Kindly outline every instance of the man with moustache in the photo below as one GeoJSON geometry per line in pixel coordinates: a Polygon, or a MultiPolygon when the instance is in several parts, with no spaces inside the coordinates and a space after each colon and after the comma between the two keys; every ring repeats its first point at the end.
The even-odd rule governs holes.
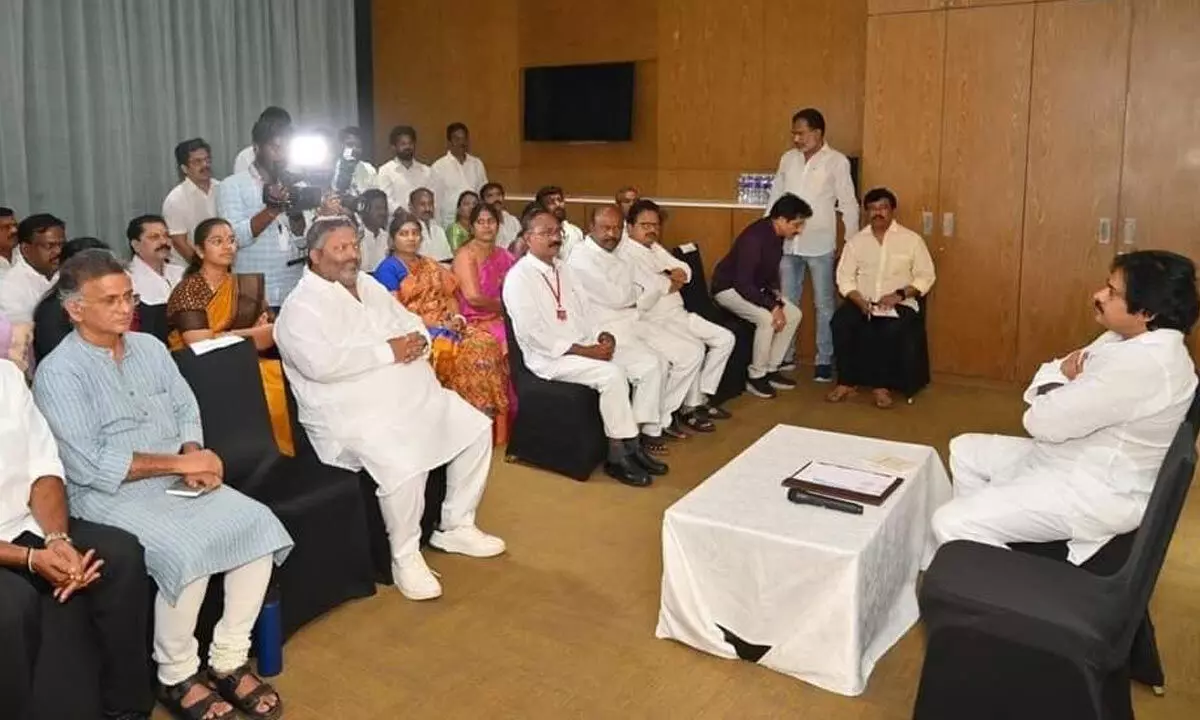
{"type": "Polygon", "coordinates": [[[129,273],[133,283],[134,292],[139,296],[141,304],[151,306],[166,305],[171,292],[183,277],[184,268],[169,261],[172,244],[166,221],[162,216],[149,214],[136,217],[127,225],[126,236],[133,254],[129,267],[129,273]]]}
{"type": "Polygon", "coordinates": [[[496,240],[497,246],[507,249],[516,241],[521,229],[520,221],[505,208],[505,189],[499,182],[489,182],[481,188],[480,194],[482,202],[494,208],[502,218],[496,240]]]}
{"type": "Polygon", "coordinates": [[[627,486],[642,487],[651,485],[650,474],[666,473],[666,465],[647,455],[639,439],[637,406],[651,422],[655,419],[662,381],[653,374],[659,370],[659,359],[618,342],[612,333],[604,331],[571,269],[558,258],[564,240],[557,216],[537,205],[522,215],[522,238],[528,249],[507,275],[503,289],[503,301],[513,325],[514,335],[530,371],[543,379],[581,384],[598,391],[600,413],[609,445],[604,471],[627,486]],[[635,380],[631,405],[629,368],[637,364],[635,375],[644,381],[635,380]]]}
{"type": "Polygon", "coordinates": [[[0,281],[11,268],[17,241],[17,231],[18,221],[13,209],[6,207],[0,207],[0,281]]]}
{"type": "Polygon", "coordinates": [[[65,239],[65,223],[51,214],[39,213],[26,218],[19,223],[17,230],[18,249],[13,253],[12,268],[5,274],[0,285],[0,311],[13,326],[31,323],[34,309],[51,286],[58,267],[65,239]]]}
{"type": "Polygon", "coordinates": [[[208,143],[200,137],[179,142],[174,152],[178,170],[183,180],[169,192],[162,204],[162,215],[166,220],[172,246],[172,260],[182,266],[190,262],[194,254],[191,238],[195,228],[204,220],[217,215],[216,189],[220,182],[212,178],[211,161],[211,149],[208,143]]]}
{"type": "Polygon", "coordinates": [[[583,243],[584,237],[583,230],[569,221],[567,217],[565,195],[564,190],[557,186],[544,186],[538,190],[535,196],[535,202],[544,209],[552,213],[559,221],[564,237],[562,248],[558,257],[565,262],[569,259],[574,250],[583,243]]]}
{"type": "Polygon", "coordinates": [[[1194,263],[1188,258],[1166,251],[1140,251],[1116,256],[1105,286],[1092,296],[1096,319],[1107,331],[1086,347],[1042,365],[1025,392],[1024,426],[1031,438],[976,434],[960,435],[951,441],[949,454],[955,498],[935,512],[931,527],[940,543],[962,539],[1002,547],[1009,543],[1069,540],[1069,561],[1080,565],[1111,538],[1138,528],[1167,450],[1193,400],[1198,382],[1185,339],[1200,314],[1194,263]]]}
{"type": "Polygon", "coordinates": [[[874,188],[864,196],[864,208],[869,218],[869,226],[847,239],[836,272],[838,289],[845,299],[831,321],[839,384],[827,395],[828,402],[841,402],[852,396],[858,387],[872,388],[875,406],[881,409],[893,407],[890,391],[904,391],[922,386],[928,382],[929,370],[926,363],[922,366],[902,360],[905,349],[911,347],[921,326],[919,299],[929,292],[936,278],[933,262],[922,237],[893,220],[897,204],[896,196],[886,188],[874,188]]]}
{"type": "Polygon", "coordinates": [[[454,222],[458,199],[464,191],[477,192],[488,180],[486,169],[479,157],[470,154],[470,134],[466,124],[455,121],[446,127],[447,152],[430,166],[430,187],[435,190],[439,222],[444,227],[454,222]]]}
{"type": "Polygon", "coordinates": [[[377,493],[391,548],[394,579],[402,595],[415,601],[440,597],[443,587],[426,564],[419,547],[425,487],[429,471],[446,464],[447,493],[438,529],[429,543],[443,551],[488,558],[505,552],[505,542],[476,528],[475,513],[487,482],[492,450],[490,420],[455,393],[441,386],[428,362],[429,336],[422,319],[406,310],[382,285],[361,270],[356,229],[348,218],[332,217],[315,220],[306,237],[308,259],[302,278],[282,308],[273,330],[284,368],[296,396],[300,417],[322,462],[354,471],[365,469],[378,485],[377,493]]]}
{"type": "Polygon", "coordinates": [[[659,353],[668,353],[670,347],[685,344],[698,344],[703,354],[703,364],[687,389],[679,419],[687,428],[701,432],[708,432],[714,429],[710,419],[729,419],[730,412],[709,403],[709,398],[716,392],[735,343],[735,336],[728,330],[686,310],[679,290],[691,280],[691,270],[687,264],[675,257],[658,242],[664,216],[658,205],[650,200],[635,200],[628,209],[624,226],[629,233],[628,239],[623,239],[617,251],[638,270],[639,297],[637,303],[641,318],[650,325],[651,331],[643,334],[646,342],[659,353]]]}
{"type": "MultiPolygon", "coordinates": [[[[621,208],[622,217],[627,217],[633,204],[640,199],[640,193],[636,187],[630,185],[619,188],[615,194],[615,202],[621,208]]],[[[627,223],[622,233],[622,241],[628,240],[631,234],[627,223]]]]}
{"type": "Polygon", "coordinates": [[[394,156],[379,168],[377,176],[377,187],[387,195],[389,208],[403,208],[408,206],[411,193],[418,188],[431,186],[431,172],[429,167],[416,159],[417,133],[411,126],[401,125],[393,128],[389,135],[389,142],[394,156]]]}
{"type": "Polygon", "coordinates": [[[453,259],[454,255],[444,229],[436,222],[435,194],[427,187],[418,187],[409,195],[409,208],[421,223],[422,231],[422,241],[419,252],[424,255],[443,263],[450,263],[453,259]]]}
{"type": "Polygon", "coordinates": [[[666,454],[663,433],[677,438],[686,437],[674,417],[699,372],[703,359],[703,346],[691,339],[669,337],[641,319],[640,314],[643,287],[658,283],[658,278],[645,276],[617,250],[624,222],[616,205],[597,207],[593,212],[588,236],[567,262],[594,311],[594,316],[601,329],[612,334],[621,347],[634,350],[627,365],[618,359],[639,391],[634,400],[634,411],[641,426],[643,447],[653,454],[666,454]],[[666,367],[654,368],[640,362],[638,356],[658,359],[666,367]],[[649,382],[661,382],[657,398],[649,382]],[[648,369],[653,375],[644,376],[648,369]]]}

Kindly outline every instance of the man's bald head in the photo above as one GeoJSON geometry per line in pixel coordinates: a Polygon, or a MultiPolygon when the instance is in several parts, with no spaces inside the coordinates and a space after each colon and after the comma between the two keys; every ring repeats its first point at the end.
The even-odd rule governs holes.
{"type": "Polygon", "coordinates": [[[594,209],[592,213],[589,234],[598,245],[606,251],[613,252],[621,240],[624,223],[620,207],[613,204],[600,206],[594,209]]]}

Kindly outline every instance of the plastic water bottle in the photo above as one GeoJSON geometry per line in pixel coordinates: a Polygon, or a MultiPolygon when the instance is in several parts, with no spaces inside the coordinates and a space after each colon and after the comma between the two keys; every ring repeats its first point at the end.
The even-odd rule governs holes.
{"type": "Polygon", "coordinates": [[[749,200],[749,177],[744,173],[738,176],[737,187],[737,192],[736,199],[738,204],[748,204],[749,200]]]}
{"type": "Polygon", "coordinates": [[[759,205],[764,204],[766,199],[764,192],[765,187],[762,175],[755,175],[754,182],[754,204],[759,205]]]}
{"type": "Polygon", "coordinates": [[[282,623],[279,593],[277,587],[271,587],[265,598],[255,625],[254,638],[254,645],[258,674],[264,677],[271,677],[279,675],[283,669],[282,643],[282,623]]]}

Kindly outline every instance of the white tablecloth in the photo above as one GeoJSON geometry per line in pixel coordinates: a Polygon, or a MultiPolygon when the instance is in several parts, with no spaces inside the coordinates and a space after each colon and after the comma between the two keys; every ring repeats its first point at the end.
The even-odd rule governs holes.
{"type": "Polygon", "coordinates": [[[842,695],[860,695],[876,662],[918,619],[915,584],[919,569],[928,565],[935,547],[929,521],[935,509],[951,498],[950,478],[933,448],[779,425],[665,512],[663,526],[663,582],[657,637],[674,639],[723,658],[738,657],[718,625],[749,643],[771,647],[758,663],[842,695]],[[908,468],[895,473],[906,479],[880,508],[868,505],[861,516],[790,503],[780,482],[811,459],[874,469],[869,460],[901,459],[908,468]]]}

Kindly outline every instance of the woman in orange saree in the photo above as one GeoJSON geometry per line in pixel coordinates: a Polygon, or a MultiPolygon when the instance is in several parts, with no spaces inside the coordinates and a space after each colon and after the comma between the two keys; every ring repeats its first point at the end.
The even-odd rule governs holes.
{"type": "MultiPolygon", "coordinates": [[[[193,235],[197,254],[183,279],[173,290],[168,300],[167,317],[170,328],[168,345],[172,351],[202,340],[229,334],[240,336],[252,342],[260,353],[274,347],[271,318],[266,303],[264,277],[260,274],[237,274],[232,271],[237,251],[236,237],[230,224],[222,218],[212,218],[199,223],[193,235]]],[[[296,453],[287,405],[282,367],[278,359],[260,357],[259,367],[275,440],[281,453],[290,457],[296,453]]]]}
{"type": "Polygon", "coordinates": [[[453,275],[435,260],[417,253],[421,240],[421,228],[415,216],[397,210],[389,229],[389,244],[393,252],[377,269],[375,276],[411,312],[421,317],[431,336],[430,361],[440,382],[493,420],[493,441],[496,446],[506,444],[510,432],[508,394],[509,376],[506,356],[499,342],[487,330],[469,325],[462,315],[456,298],[457,284],[453,275]]]}

